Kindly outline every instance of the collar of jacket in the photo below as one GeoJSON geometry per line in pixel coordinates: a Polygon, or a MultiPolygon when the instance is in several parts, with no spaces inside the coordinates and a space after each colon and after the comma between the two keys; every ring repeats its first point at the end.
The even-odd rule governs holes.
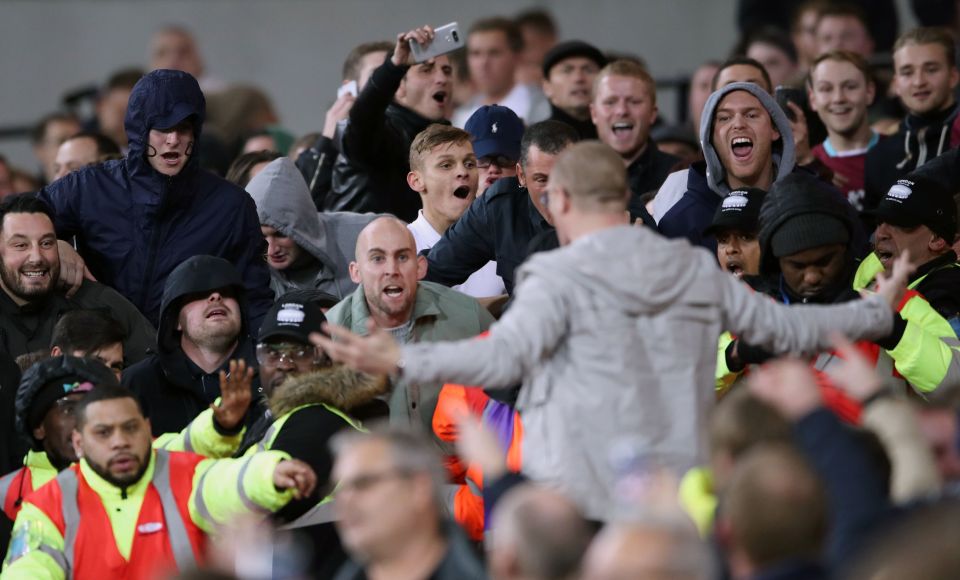
{"type": "Polygon", "coordinates": [[[909,114],[905,117],[904,124],[908,130],[915,131],[927,127],[940,126],[951,123],[958,113],[958,103],[954,103],[953,105],[941,111],[937,111],[926,115],[921,116],[909,114]]]}
{"type": "Polygon", "coordinates": [[[105,499],[113,499],[115,495],[125,499],[132,497],[143,497],[151,482],[155,467],[155,452],[152,448],[148,454],[148,464],[147,468],[139,480],[126,487],[119,487],[105,480],[93,470],[85,459],[80,459],[79,466],[84,478],[89,486],[101,497],[105,499]]]}
{"type": "MultiPolygon", "coordinates": [[[[644,173],[651,165],[655,156],[656,145],[652,139],[648,138],[647,142],[642,152],[627,168],[628,177],[633,177],[634,175],[644,173]]],[[[646,192],[636,192],[638,195],[646,192]]]]}
{"type": "Polygon", "coordinates": [[[957,255],[953,250],[949,250],[944,254],[933,259],[919,266],[909,279],[910,284],[924,277],[941,268],[949,266],[957,262],[957,255]]]}
{"type": "Polygon", "coordinates": [[[387,108],[386,113],[387,117],[391,117],[400,121],[406,129],[412,129],[411,140],[418,133],[427,127],[432,124],[439,124],[450,125],[450,121],[446,119],[435,120],[426,118],[415,111],[404,106],[394,101],[387,108]]]}
{"type": "Polygon", "coordinates": [[[269,400],[269,406],[273,417],[279,418],[296,409],[308,405],[326,404],[344,412],[369,402],[378,396],[385,394],[390,387],[386,376],[376,376],[358,372],[341,365],[333,365],[289,377],[275,389],[269,400]]]}
{"type": "MultiPolygon", "coordinates": [[[[234,351],[224,362],[221,367],[212,373],[206,373],[191,360],[187,356],[179,345],[175,350],[168,352],[162,352],[158,354],[164,375],[168,382],[181,389],[193,392],[196,380],[205,375],[215,375],[221,370],[228,371],[230,359],[242,359],[255,366],[256,362],[255,345],[251,337],[247,336],[240,338],[234,351]]],[[[258,371],[255,367],[254,381],[258,376],[258,371]]]]}
{"type": "MultiPolygon", "coordinates": [[[[436,294],[430,290],[423,282],[418,282],[416,296],[412,316],[414,321],[413,338],[418,338],[417,331],[421,319],[438,317],[441,313],[436,294]]],[[[364,293],[364,288],[361,283],[351,297],[351,313],[353,329],[363,329],[362,333],[366,333],[366,322],[370,318],[370,314],[364,293]]]]}
{"type": "Polygon", "coordinates": [[[596,127],[590,119],[584,120],[580,120],[574,117],[563,110],[550,103],[551,113],[550,119],[563,122],[569,125],[575,129],[581,139],[597,139],[597,131],[596,127]]]}

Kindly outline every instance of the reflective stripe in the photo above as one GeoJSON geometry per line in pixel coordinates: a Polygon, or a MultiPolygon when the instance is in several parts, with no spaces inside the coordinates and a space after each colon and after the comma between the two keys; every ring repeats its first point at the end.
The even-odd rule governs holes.
{"type": "Polygon", "coordinates": [[[291,522],[278,529],[287,530],[333,522],[336,521],[335,508],[335,501],[330,495],[321,502],[291,522]]]}
{"type": "Polygon", "coordinates": [[[183,519],[173,494],[172,483],[170,479],[169,459],[167,451],[157,450],[155,468],[152,483],[159,493],[160,499],[171,547],[178,570],[183,572],[196,566],[196,561],[191,542],[183,519]]]}
{"type": "Polygon", "coordinates": [[[69,564],[63,552],[55,549],[45,544],[41,544],[38,549],[41,552],[45,553],[51,557],[59,567],[63,570],[65,575],[69,576],[69,564]]]}
{"type": "MultiPolygon", "coordinates": [[[[191,435],[193,427],[192,421],[187,427],[186,432],[184,435],[184,450],[187,452],[195,452],[192,444],[191,435]]],[[[184,568],[179,568],[182,570],[184,568]]]]}
{"type": "Polygon", "coordinates": [[[268,514],[272,512],[268,509],[263,507],[254,502],[247,494],[244,488],[244,484],[245,474],[250,465],[253,456],[247,458],[240,470],[237,482],[237,489],[239,497],[246,508],[253,513],[268,514]]]}
{"type": "Polygon", "coordinates": [[[213,520],[212,515],[209,510],[203,497],[203,493],[205,489],[205,480],[211,469],[207,469],[203,474],[198,482],[198,486],[194,494],[194,505],[198,515],[207,523],[212,524],[213,520]]]}
{"type": "Polygon", "coordinates": [[[16,476],[26,469],[28,469],[25,466],[0,478],[0,508],[4,508],[6,506],[7,498],[10,488],[16,478],[16,476]]]}
{"type": "Polygon", "coordinates": [[[257,451],[260,452],[267,450],[272,443],[279,429],[279,424],[275,421],[266,432],[257,445],[257,451]]]}
{"type": "Polygon", "coordinates": [[[78,479],[75,469],[66,469],[56,477],[61,493],[61,512],[64,523],[64,553],[68,572],[73,563],[76,538],[80,521],[80,517],[77,498],[78,492],[78,479]]]}

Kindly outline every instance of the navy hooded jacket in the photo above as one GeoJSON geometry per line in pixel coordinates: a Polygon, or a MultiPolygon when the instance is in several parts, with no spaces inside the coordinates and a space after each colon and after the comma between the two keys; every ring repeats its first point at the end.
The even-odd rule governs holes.
{"type": "Polygon", "coordinates": [[[195,155],[191,155],[180,173],[170,178],[153,169],[146,157],[150,128],[169,128],[192,117],[196,144],[205,116],[205,99],[194,77],[181,71],[158,70],[145,75],[132,90],[125,119],[129,148],[127,158],[81,169],[51,183],[38,194],[52,209],[59,238],[76,236],[86,264],[98,280],[116,289],[136,306],[155,326],[159,321],[162,291],[167,277],[175,267],[194,255],[207,254],[225,258],[241,272],[250,308],[251,327],[255,330],[272,303],[268,269],[263,259],[264,243],[254,202],[244,190],[201,168],[195,155]]]}

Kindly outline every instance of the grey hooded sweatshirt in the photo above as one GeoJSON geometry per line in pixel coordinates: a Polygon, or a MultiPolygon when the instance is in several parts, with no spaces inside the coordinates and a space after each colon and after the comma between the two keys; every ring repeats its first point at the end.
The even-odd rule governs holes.
{"type": "Polygon", "coordinates": [[[882,337],[892,329],[892,309],[879,296],[833,306],[779,305],[716,267],[714,256],[683,241],[666,239],[645,228],[621,226],[597,231],[555,251],[534,254],[519,270],[513,306],[491,329],[487,340],[410,344],[402,347],[403,375],[410,381],[441,381],[488,387],[506,387],[523,381],[517,404],[523,423],[522,471],[533,479],[558,487],[579,504],[588,518],[610,521],[618,512],[615,484],[622,473],[610,458],[616,443],[627,442],[640,460],[681,470],[707,460],[706,436],[707,415],[715,399],[713,384],[719,334],[725,329],[776,353],[811,353],[828,346],[828,332],[836,330],[857,339],[882,337]]]}
{"type": "Polygon", "coordinates": [[[277,297],[287,292],[300,289],[317,289],[342,299],[350,295],[357,286],[350,278],[348,268],[350,262],[354,260],[357,237],[364,227],[379,216],[372,213],[362,214],[347,212],[317,212],[306,183],[293,161],[285,156],[271,162],[247,184],[246,189],[255,201],[261,225],[270,226],[295,241],[298,246],[317,259],[318,265],[313,265],[316,275],[307,280],[293,275],[287,270],[282,271],[271,268],[271,287],[277,297]]]}
{"type": "Polygon", "coordinates": [[[653,216],[661,232],[668,237],[685,237],[695,244],[700,243],[703,230],[709,226],[717,207],[731,190],[726,180],[727,174],[712,142],[714,121],[720,101],[729,93],[740,90],[748,92],[756,97],[769,114],[775,128],[781,137],[772,143],[772,162],[776,169],[775,181],[791,173],[795,166],[795,149],[792,131],[789,121],[780,107],[770,95],[755,83],[737,82],[725,86],[712,93],[705,105],[701,118],[700,142],[705,162],[696,163],[688,169],[673,173],[667,178],[654,200],[653,216]]]}

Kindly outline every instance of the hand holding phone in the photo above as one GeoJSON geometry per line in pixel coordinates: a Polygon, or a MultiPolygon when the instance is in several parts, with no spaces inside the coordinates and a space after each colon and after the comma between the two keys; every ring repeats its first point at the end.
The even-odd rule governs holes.
{"type": "Polygon", "coordinates": [[[804,89],[781,86],[776,87],[774,94],[776,101],[783,110],[790,121],[792,122],[796,121],[796,116],[792,109],[788,106],[787,102],[792,102],[802,110],[806,108],[807,97],[804,89]]]}
{"type": "Polygon", "coordinates": [[[421,63],[436,57],[453,51],[463,47],[464,43],[463,38],[459,30],[459,26],[457,22],[452,22],[436,29],[432,41],[425,44],[418,42],[415,38],[409,40],[410,48],[416,63],[421,63]]]}

